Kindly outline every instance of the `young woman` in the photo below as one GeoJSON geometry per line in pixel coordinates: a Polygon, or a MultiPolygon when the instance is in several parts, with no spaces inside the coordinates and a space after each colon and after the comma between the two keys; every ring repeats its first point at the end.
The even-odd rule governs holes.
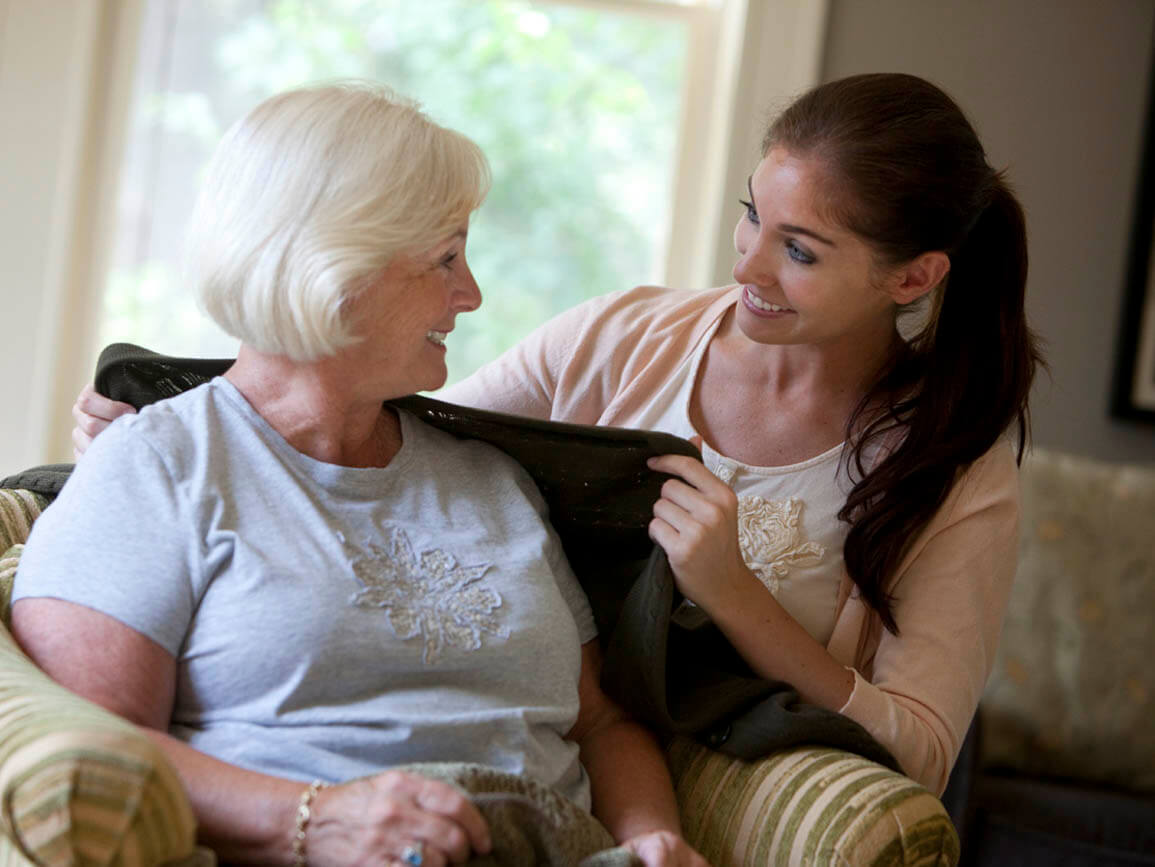
{"type": "MultiPolygon", "coordinates": [[[[480,372],[438,396],[461,403],[557,420],[659,429],[701,440],[705,464],[670,455],[654,466],[676,475],[655,505],[651,536],[666,549],[685,597],[716,622],[758,673],[794,684],[806,699],[854,718],[891,751],[909,775],[941,793],[990,671],[1015,565],[1018,511],[1016,455],[1027,435],[1027,398],[1039,355],[1025,320],[1026,240],[1022,210],[956,104],[942,90],[912,75],[872,73],[818,86],[791,105],[765,133],[762,160],[751,174],[735,234],[737,286],[693,292],[644,287],[595,299],[551,321],[480,372]]],[[[77,449],[123,408],[84,391],[74,407],[77,449]]]]}

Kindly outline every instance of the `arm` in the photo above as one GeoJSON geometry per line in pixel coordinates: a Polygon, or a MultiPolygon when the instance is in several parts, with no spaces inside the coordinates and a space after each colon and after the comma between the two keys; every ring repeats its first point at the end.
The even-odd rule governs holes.
{"type": "Polygon", "coordinates": [[[438,393],[439,398],[464,405],[544,419],[586,424],[603,423],[603,415],[631,382],[643,390],[659,386],[668,370],[665,364],[654,364],[655,354],[674,346],[679,348],[673,354],[680,358],[682,342],[691,338],[702,302],[694,293],[678,293],[660,287],[644,286],[598,296],[562,313],[531,332],[516,345],[466,379],[438,393]]]}
{"type": "Polygon", "coordinates": [[[765,679],[790,682],[803,700],[838,712],[850,697],[854,684],[854,675],[830,655],[776,600],[743,561],[738,539],[737,518],[738,500],[732,489],[713,475],[701,462],[685,456],[665,456],[649,461],[652,468],[681,477],[665,482],[650,525],[650,536],[666,551],[679,590],[706,612],[756,673],[765,679]]]}
{"type": "MultiPolygon", "coordinates": [[[[737,541],[734,493],[694,460],[673,456],[657,459],[652,466],[683,477],[667,483],[651,524],[651,536],[667,550],[680,590],[707,611],[750,665],[762,676],[791,682],[805,700],[852,717],[895,755],[907,774],[937,793],[942,791],[993,664],[1001,624],[1014,572],[1017,548],[1017,474],[1009,446],[999,442],[957,482],[949,498],[911,548],[893,583],[898,636],[881,629],[876,652],[856,661],[857,671],[848,670],[789,616],[742,563],[737,541]]],[[[846,606],[863,606],[854,597],[846,606]]],[[[872,619],[863,611],[863,624],[872,619]]]]}
{"type": "Polygon", "coordinates": [[[535,329],[516,344],[463,380],[439,391],[435,396],[439,399],[467,406],[548,420],[554,417],[553,406],[559,373],[572,353],[574,336],[580,329],[583,315],[581,307],[565,312],[535,329]]]}
{"type": "Polygon", "coordinates": [[[994,664],[1002,625],[1017,563],[1019,516],[1018,471],[1010,444],[1000,441],[959,479],[943,507],[913,545],[899,568],[893,588],[898,635],[881,630],[873,656],[860,662],[854,690],[842,712],[862,724],[877,740],[887,745],[909,774],[938,794],[942,791],[994,664]]]}
{"type": "MultiPolygon", "coordinates": [[[[181,776],[197,818],[200,836],[225,862],[293,865],[292,839],[302,783],[249,771],[211,758],[167,734],[175,688],[176,662],[161,645],[110,617],[84,606],[52,598],[30,598],[18,601],[13,607],[13,632],[27,653],[44,671],[67,688],[137,724],[160,746],[181,776]],[[93,646],[102,648],[98,655],[87,651],[93,646]]],[[[310,865],[350,863],[373,853],[397,854],[419,839],[455,863],[463,863],[472,851],[489,851],[488,831],[477,809],[451,787],[410,774],[389,772],[322,790],[315,799],[306,842],[310,865]]]]}
{"type": "Polygon", "coordinates": [[[653,736],[644,728],[631,720],[600,689],[600,651],[596,641],[589,641],[582,647],[582,667],[579,685],[581,707],[578,721],[567,737],[579,743],[581,759],[591,780],[593,812],[606,826],[615,839],[640,856],[649,867],[681,865],[688,867],[706,867],[706,862],[682,839],[673,785],[663,756],[653,736]]]}

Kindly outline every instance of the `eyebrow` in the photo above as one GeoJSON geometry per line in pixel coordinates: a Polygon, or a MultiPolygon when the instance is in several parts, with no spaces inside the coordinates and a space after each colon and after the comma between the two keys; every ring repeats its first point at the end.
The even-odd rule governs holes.
{"type": "MultiPolygon", "coordinates": [[[[837,246],[834,241],[818,233],[804,227],[798,226],[791,224],[781,223],[776,226],[777,230],[785,234],[795,234],[807,236],[833,247],[837,246]]],[[[755,200],[752,188],[752,176],[748,176],[747,185],[751,201],[755,200]]]]}

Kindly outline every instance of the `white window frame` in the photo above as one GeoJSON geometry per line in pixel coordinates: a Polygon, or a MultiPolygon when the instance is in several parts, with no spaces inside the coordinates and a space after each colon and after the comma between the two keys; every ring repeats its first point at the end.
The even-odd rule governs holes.
{"type": "MultiPolygon", "coordinates": [[[[95,357],[100,303],[109,257],[115,200],[136,68],[138,40],[145,0],[0,0],[0,112],[10,133],[0,145],[0,268],[0,319],[5,327],[0,346],[0,369],[6,373],[0,404],[0,477],[35,464],[71,460],[70,409],[75,395],[90,378],[95,357]]],[[[763,128],[770,111],[819,80],[829,0],[535,0],[541,2],[681,17],[688,22],[690,36],[676,160],[666,281],[670,286],[701,287],[729,282],[733,257],[731,236],[738,198],[756,161],[763,128]]]]}

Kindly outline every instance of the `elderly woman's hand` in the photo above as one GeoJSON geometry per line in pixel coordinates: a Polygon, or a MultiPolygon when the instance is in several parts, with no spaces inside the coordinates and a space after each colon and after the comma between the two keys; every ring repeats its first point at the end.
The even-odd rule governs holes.
{"type": "Polygon", "coordinates": [[[80,392],[72,408],[72,413],[75,423],[72,433],[74,456],[78,461],[91,444],[94,437],[104,430],[114,420],[122,415],[134,413],[136,409],[129,404],[112,400],[96,392],[94,387],[90,382],[80,392]]]}
{"type": "Polygon", "coordinates": [[[647,867],[709,867],[708,862],[681,837],[669,831],[654,831],[628,839],[623,845],[641,859],[647,867]]]}
{"type": "Polygon", "coordinates": [[[447,864],[464,864],[473,853],[486,853],[492,848],[488,827],[474,805],[453,786],[412,773],[392,770],[321,790],[313,803],[313,814],[307,828],[306,853],[310,865],[381,864],[383,855],[387,864],[419,863],[424,867],[443,867],[447,864]],[[406,851],[420,855],[412,861],[405,861],[406,851]]]}

